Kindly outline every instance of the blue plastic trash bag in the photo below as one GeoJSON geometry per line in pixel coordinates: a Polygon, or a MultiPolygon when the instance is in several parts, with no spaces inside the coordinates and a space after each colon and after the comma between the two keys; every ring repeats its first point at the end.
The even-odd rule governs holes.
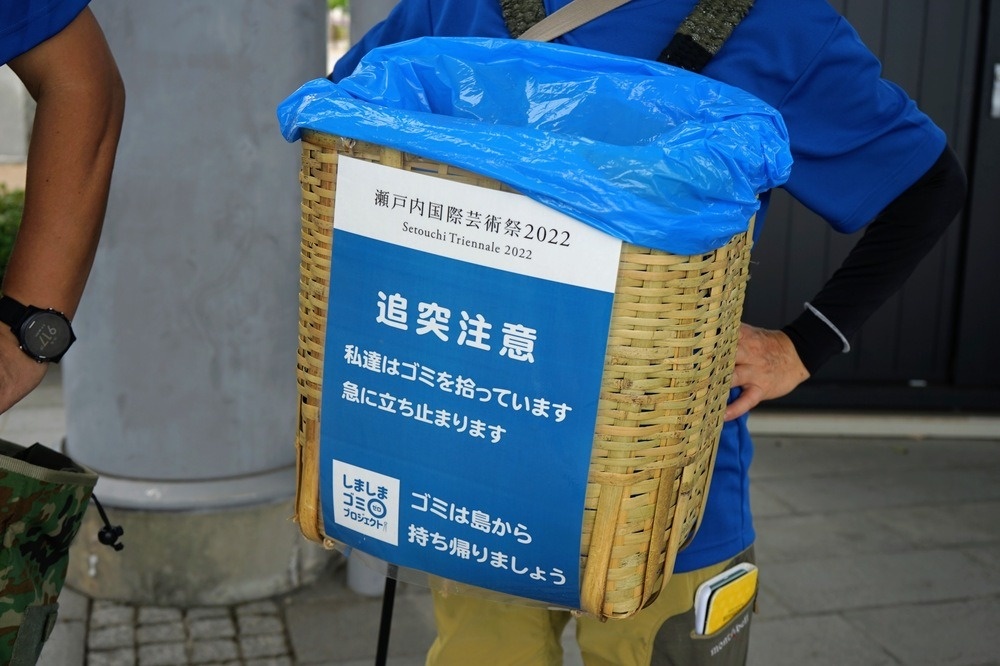
{"type": "Polygon", "coordinates": [[[792,166],[785,125],[777,111],[744,91],[697,74],[664,64],[556,44],[502,39],[425,37],[371,50],[352,74],[335,84],[325,78],[308,82],[279,105],[278,116],[285,139],[297,141],[303,128],[379,144],[489,176],[534,199],[627,242],[688,256],[717,249],[745,230],[759,205],[758,194],[786,182],[792,166]]]}

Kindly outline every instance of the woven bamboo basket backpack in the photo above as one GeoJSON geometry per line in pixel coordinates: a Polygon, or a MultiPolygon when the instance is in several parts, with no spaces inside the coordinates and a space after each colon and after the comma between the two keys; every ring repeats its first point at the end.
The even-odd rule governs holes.
{"type": "MultiPolygon", "coordinates": [[[[595,430],[580,545],[584,611],[607,617],[628,617],[654,598],[672,567],[677,551],[693,533],[702,513],[726,405],[747,276],[751,243],[749,230],[713,252],[694,256],[680,256],[624,243],[622,247],[595,430]]],[[[319,433],[333,229],[333,214],[338,159],[340,155],[493,189],[508,189],[497,181],[379,145],[305,131],[302,142],[302,230],[298,372],[299,397],[297,519],[305,537],[332,546],[324,534],[319,495],[319,433]]]]}
{"type": "MultiPolygon", "coordinates": [[[[580,544],[581,610],[603,618],[628,618],[653,600],[670,576],[677,553],[695,533],[704,508],[729,391],[747,278],[753,225],[714,252],[684,257],[627,243],[622,246],[593,439],[580,544]]],[[[338,161],[342,155],[398,169],[412,171],[490,189],[513,191],[496,180],[377,144],[306,130],[302,135],[300,180],[302,195],[301,258],[299,306],[297,475],[296,518],[305,537],[333,548],[336,544],[324,534],[319,482],[319,440],[327,318],[338,161]]],[[[689,17],[660,59],[672,62],[694,59],[698,69],[712,56],[752,2],[729,3],[728,26],[707,51],[691,41],[700,24],[689,17]]],[[[705,10],[703,2],[691,17],[705,10]]]]}

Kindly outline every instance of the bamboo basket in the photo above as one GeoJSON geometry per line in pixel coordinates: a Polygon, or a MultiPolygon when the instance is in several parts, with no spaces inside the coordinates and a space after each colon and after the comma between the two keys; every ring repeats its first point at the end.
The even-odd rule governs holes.
{"type": "MultiPolygon", "coordinates": [[[[676,554],[698,528],[712,472],[731,379],[748,269],[752,231],[747,231],[712,253],[686,257],[628,244],[622,246],[594,436],[581,537],[581,610],[603,618],[628,618],[653,600],[672,571],[676,554]]],[[[299,342],[297,372],[299,394],[296,517],[304,537],[334,547],[324,534],[319,495],[319,436],[323,365],[338,156],[342,155],[492,189],[512,190],[492,179],[379,145],[306,130],[302,138],[302,219],[299,342]]]]}

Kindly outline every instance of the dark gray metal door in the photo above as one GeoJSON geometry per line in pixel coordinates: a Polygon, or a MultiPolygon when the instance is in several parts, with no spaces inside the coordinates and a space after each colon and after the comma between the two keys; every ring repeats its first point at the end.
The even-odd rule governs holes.
{"type": "MultiPolygon", "coordinates": [[[[791,396],[774,404],[787,407],[964,409],[971,410],[1000,410],[1000,349],[990,331],[996,320],[1000,278],[994,258],[1000,243],[1000,119],[991,117],[993,63],[1000,62],[1000,0],[831,0],[831,4],[847,17],[884,64],[885,77],[899,83],[945,131],[968,170],[973,188],[969,206],[900,292],[878,311],[863,329],[851,354],[836,358],[791,396]]],[[[858,239],[858,235],[844,236],[829,230],[823,222],[783,192],[776,192],[764,232],[754,252],[745,321],[776,328],[797,315],[858,239]]]]}
{"type": "Polygon", "coordinates": [[[997,256],[1000,251],[1000,0],[990,0],[985,18],[984,45],[979,85],[983,95],[976,110],[976,132],[970,158],[972,186],[968,215],[966,253],[961,272],[962,283],[955,355],[955,383],[961,386],[976,387],[997,387],[1000,383],[1000,347],[996,333],[1000,317],[1000,263],[997,256]]]}

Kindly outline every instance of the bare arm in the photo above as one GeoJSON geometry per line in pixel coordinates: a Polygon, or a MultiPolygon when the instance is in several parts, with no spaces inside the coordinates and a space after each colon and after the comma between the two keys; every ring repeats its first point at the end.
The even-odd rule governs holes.
{"type": "MultiPolygon", "coordinates": [[[[8,63],[37,103],[33,134],[29,145],[24,210],[21,226],[3,281],[2,292],[24,303],[59,310],[72,319],[79,304],[98,244],[124,112],[124,88],[118,69],[99,25],[89,9],[85,9],[65,30],[8,63]]],[[[5,326],[0,326],[0,412],[5,411],[38,385],[48,365],[36,363],[19,350],[13,333],[5,326]]]]}

